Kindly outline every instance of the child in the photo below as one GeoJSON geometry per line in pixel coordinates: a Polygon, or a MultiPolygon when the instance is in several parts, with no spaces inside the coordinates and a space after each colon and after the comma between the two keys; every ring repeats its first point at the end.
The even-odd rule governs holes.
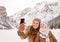
{"type": "Polygon", "coordinates": [[[54,36],[50,30],[49,31],[49,27],[48,29],[46,24],[41,23],[40,26],[40,37],[41,37],[40,41],[43,42],[57,42],[56,38],[54,36]]]}

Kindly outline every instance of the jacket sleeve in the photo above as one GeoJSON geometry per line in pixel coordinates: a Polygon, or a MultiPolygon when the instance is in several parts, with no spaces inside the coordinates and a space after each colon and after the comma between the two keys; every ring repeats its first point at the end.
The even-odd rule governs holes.
{"type": "Polygon", "coordinates": [[[17,34],[23,39],[24,39],[28,37],[29,27],[28,25],[28,28],[24,31],[26,31],[26,33],[22,32],[21,33],[18,29],[17,34]]]}
{"type": "Polygon", "coordinates": [[[57,42],[56,38],[54,36],[50,30],[49,33],[50,42],[57,42]]]}
{"type": "Polygon", "coordinates": [[[38,32],[36,38],[35,37],[35,42],[40,42],[40,32],[38,32]]]}

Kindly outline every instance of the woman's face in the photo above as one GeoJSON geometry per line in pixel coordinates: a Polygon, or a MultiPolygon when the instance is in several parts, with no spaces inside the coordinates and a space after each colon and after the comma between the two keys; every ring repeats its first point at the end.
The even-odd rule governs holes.
{"type": "Polygon", "coordinates": [[[36,29],[39,27],[39,21],[35,20],[34,20],[32,24],[33,28],[36,29]]]}

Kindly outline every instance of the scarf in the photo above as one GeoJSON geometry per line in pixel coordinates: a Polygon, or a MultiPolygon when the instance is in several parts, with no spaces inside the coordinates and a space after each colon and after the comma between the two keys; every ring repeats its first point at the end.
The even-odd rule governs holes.
{"type": "Polygon", "coordinates": [[[39,30],[41,34],[39,35],[43,38],[46,38],[46,42],[50,42],[48,32],[49,34],[49,29],[45,28],[40,28],[40,30],[39,30]]]}

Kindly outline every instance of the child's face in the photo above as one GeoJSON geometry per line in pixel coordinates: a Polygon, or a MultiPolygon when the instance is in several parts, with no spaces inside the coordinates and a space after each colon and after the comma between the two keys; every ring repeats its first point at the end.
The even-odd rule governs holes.
{"type": "Polygon", "coordinates": [[[39,25],[39,21],[34,20],[32,24],[33,28],[36,29],[37,29],[39,25]]]}
{"type": "Polygon", "coordinates": [[[41,23],[40,26],[40,28],[46,28],[46,25],[41,23]]]}

